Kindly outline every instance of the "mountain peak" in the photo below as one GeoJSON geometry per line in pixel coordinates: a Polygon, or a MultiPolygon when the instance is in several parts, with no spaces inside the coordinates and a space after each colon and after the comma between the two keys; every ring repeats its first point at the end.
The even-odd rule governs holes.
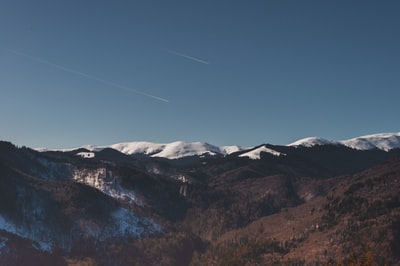
{"type": "Polygon", "coordinates": [[[382,133],[362,136],[346,140],[337,141],[333,140],[328,140],[323,138],[317,137],[312,137],[301,139],[297,141],[287,145],[288,146],[299,146],[310,147],[318,145],[343,145],[347,147],[359,150],[363,150],[378,149],[388,151],[395,148],[400,148],[400,132],[396,133],[382,133]]]}
{"type": "Polygon", "coordinates": [[[274,150],[269,148],[265,145],[261,145],[263,146],[258,147],[240,155],[238,156],[241,157],[248,157],[249,159],[256,160],[261,159],[261,153],[267,153],[271,154],[275,156],[284,156],[285,154],[274,150]]]}
{"type": "Polygon", "coordinates": [[[319,137],[307,137],[309,138],[304,138],[287,145],[288,146],[301,146],[310,147],[320,145],[335,145],[339,143],[336,141],[326,139],[319,137]]]}
{"type": "Polygon", "coordinates": [[[347,140],[340,141],[342,144],[349,147],[360,150],[377,149],[388,151],[395,148],[400,148],[400,132],[395,133],[383,133],[368,135],[363,136],[347,140]]]}

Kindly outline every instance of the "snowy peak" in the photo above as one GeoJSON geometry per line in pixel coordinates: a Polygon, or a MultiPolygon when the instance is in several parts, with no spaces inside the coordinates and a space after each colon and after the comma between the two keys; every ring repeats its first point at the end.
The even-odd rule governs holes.
{"type": "Polygon", "coordinates": [[[360,150],[377,149],[388,151],[395,148],[400,148],[400,132],[396,133],[385,133],[369,135],[359,137],[347,140],[339,141],[344,145],[351,148],[360,150]]]}
{"type": "Polygon", "coordinates": [[[159,157],[171,159],[176,159],[184,157],[209,154],[210,155],[224,154],[219,147],[207,143],[197,142],[191,143],[179,141],[167,144],[166,144],[161,151],[157,153],[152,155],[152,157],[159,157]]]}
{"type": "Polygon", "coordinates": [[[307,138],[301,139],[288,145],[289,146],[301,146],[310,147],[320,145],[334,145],[339,143],[336,141],[328,140],[323,138],[317,137],[309,137],[307,138]]]}
{"type": "Polygon", "coordinates": [[[108,146],[109,147],[102,147],[105,148],[111,148],[119,151],[122,153],[129,155],[135,154],[139,154],[152,155],[160,152],[165,148],[166,144],[162,144],[147,142],[128,142],[124,143],[120,143],[108,146]]]}
{"type": "Polygon", "coordinates": [[[287,146],[301,146],[310,147],[318,145],[343,145],[347,147],[359,150],[363,150],[378,149],[388,151],[395,148],[400,148],[400,132],[396,133],[385,133],[369,135],[353,138],[353,139],[337,141],[329,140],[317,137],[305,138],[292,143],[287,146]]]}
{"type": "Polygon", "coordinates": [[[223,153],[226,154],[230,154],[244,150],[242,147],[234,145],[235,146],[224,146],[220,148],[223,153]]]}
{"type": "Polygon", "coordinates": [[[239,155],[239,157],[247,157],[253,160],[258,160],[261,158],[261,154],[262,152],[271,154],[275,156],[282,156],[287,155],[271,149],[264,145],[262,146],[261,146],[248,152],[239,155]]]}

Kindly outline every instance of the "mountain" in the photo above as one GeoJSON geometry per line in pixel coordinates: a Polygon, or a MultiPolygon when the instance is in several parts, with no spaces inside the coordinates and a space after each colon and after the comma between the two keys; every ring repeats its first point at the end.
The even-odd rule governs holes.
{"type": "Polygon", "coordinates": [[[359,150],[365,150],[378,149],[386,151],[397,148],[400,148],[400,132],[398,133],[385,133],[369,135],[358,137],[351,139],[338,141],[323,139],[324,138],[315,137],[305,138],[292,143],[287,146],[300,146],[311,147],[317,145],[344,145],[344,146],[359,150]]]}
{"type": "MultiPolygon", "coordinates": [[[[366,252],[374,253],[376,265],[400,265],[400,200],[398,196],[400,175],[400,149],[356,149],[340,144],[331,145],[320,139],[313,139],[314,145],[285,146],[264,144],[249,149],[223,148],[200,142],[191,143],[175,142],[170,144],[138,143],[122,143],[105,147],[89,146],[66,150],[34,150],[0,141],[0,265],[243,265],[322,265],[327,263],[348,262],[352,256],[357,260],[366,252]]],[[[375,145],[382,144],[382,139],[396,140],[385,135],[375,145]]]]}
{"type": "Polygon", "coordinates": [[[386,133],[370,135],[355,138],[341,141],[342,144],[348,147],[361,150],[375,149],[379,149],[387,151],[396,148],[400,148],[400,132],[398,133],[386,133]]]}
{"type": "MultiPolygon", "coordinates": [[[[113,149],[127,155],[171,159],[179,159],[187,157],[200,156],[226,156],[232,154],[253,159],[259,159],[259,153],[269,153],[278,156],[282,154],[265,147],[263,148],[260,146],[245,148],[238,146],[217,146],[203,142],[189,142],[178,141],[170,143],[134,142],[125,142],[106,146],[86,145],[78,148],[66,149],[56,149],[40,148],[36,150],[43,152],[50,151],[56,151],[69,152],[83,149],[83,152],[99,152],[105,149],[113,149]],[[249,152],[249,154],[243,155],[243,151],[249,152]]],[[[347,140],[335,141],[317,137],[312,137],[301,139],[286,146],[295,147],[301,146],[306,147],[312,147],[318,145],[341,145],[359,150],[365,150],[378,149],[386,151],[400,147],[400,133],[386,133],[363,136],[347,140]]],[[[88,157],[96,155],[91,153],[82,153],[81,156],[88,157]]]]}
{"type": "Polygon", "coordinates": [[[314,193],[309,190],[314,186],[309,183],[316,180],[301,180],[300,190],[306,193],[305,202],[296,206],[289,206],[276,213],[264,216],[242,227],[228,231],[215,240],[203,255],[199,257],[194,265],[335,265],[400,265],[400,198],[398,192],[400,188],[400,159],[378,165],[354,175],[337,177],[320,180],[318,186],[329,188],[326,193],[314,193]]]}
{"type": "MultiPolygon", "coordinates": [[[[114,149],[128,155],[142,155],[152,157],[157,157],[169,159],[177,159],[185,157],[207,155],[215,156],[216,155],[222,156],[243,150],[243,148],[236,146],[228,146],[218,147],[207,143],[199,142],[189,142],[177,141],[170,143],[164,144],[148,142],[128,142],[115,144],[107,146],[86,145],[79,148],[67,149],[60,149],[57,151],[71,151],[81,149],[85,149],[89,151],[96,152],[109,148],[114,149]]],[[[38,151],[56,151],[58,150],[43,148],[39,148],[38,151]]]]}
{"type": "Polygon", "coordinates": [[[340,143],[340,142],[326,139],[318,137],[306,137],[308,138],[301,139],[290,144],[287,145],[290,146],[297,146],[312,147],[318,145],[339,145],[340,143]]]}
{"type": "Polygon", "coordinates": [[[264,145],[261,146],[250,150],[250,151],[240,154],[239,157],[247,157],[254,160],[257,160],[261,158],[261,153],[266,153],[271,154],[275,156],[284,156],[285,154],[280,152],[274,151],[276,150],[271,149],[264,145]]]}
{"type": "MultiPolygon", "coordinates": [[[[84,163],[77,158],[66,155],[51,157],[26,148],[16,148],[11,143],[0,142],[0,175],[1,181],[0,194],[0,230],[31,241],[34,246],[39,250],[51,252],[59,249],[68,252],[81,245],[90,245],[93,240],[106,242],[116,238],[124,239],[151,234],[158,234],[163,230],[161,226],[151,218],[139,211],[132,211],[136,206],[142,204],[132,189],[126,189],[114,175],[118,173],[117,169],[100,164],[90,164],[84,163]]],[[[6,236],[3,242],[8,242],[6,236]]]]}

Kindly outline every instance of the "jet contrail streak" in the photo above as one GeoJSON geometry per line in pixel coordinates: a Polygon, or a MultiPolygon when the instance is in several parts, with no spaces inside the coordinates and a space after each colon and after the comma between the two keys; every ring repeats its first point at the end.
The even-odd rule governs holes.
{"type": "Polygon", "coordinates": [[[151,98],[165,102],[169,102],[169,100],[153,95],[140,91],[134,89],[129,87],[125,86],[109,81],[100,78],[72,69],[65,67],[37,57],[33,56],[14,50],[8,49],[4,49],[11,53],[28,58],[37,62],[50,66],[57,68],[61,70],[81,76],[98,82],[130,92],[131,92],[145,96],[151,98]]]}
{"type": "Polygon", "coordinates": [[[183,54],[172,50],[166,49],[165,49],[167,52],[178,56],[183,57],[187,59],[195,61],[201,63],[205,64],[209,64],[209,62],[202,60],[198,58],[183,54]]]}

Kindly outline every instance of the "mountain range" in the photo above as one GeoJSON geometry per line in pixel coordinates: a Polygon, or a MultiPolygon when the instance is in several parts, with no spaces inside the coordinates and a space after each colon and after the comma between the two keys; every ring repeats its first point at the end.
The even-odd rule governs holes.
{"type": "Polygon", "coordinates": [[[219,147],[205,143],[176,142],[165,144],[142,142],[123,143],[107,146],[89,146],[59,150],[20,147],[0,140],[0,265],[314,265],[359,262],[369,259],[373,265],[400,265],[400,132],[365,136],[345,141],[332,141],[319,138],[308,138],[286,145],[262,144],[248,149],[236,146],[219,147]]]}
{"type": "MultiPolygon", "coordinates": [[[[202,142],[188,142],[179,141],[170,143],[163,144],[148,142],[128,142],[115,144],[107,146],[86,145],[78,148],[68,149],[57,149],[60,151],[69,151],[81,149],[85,149],[92,152],[100,151],[107,148],[111,148],[128,155],[143,155],[151,157],[157,157],[171,159],[177,159],[185,157],[205,155],[217,156],[225,156],[234,153],[238,153],[242,151],[254,149],[256,147],[245,148],[238,146],[224,146],[220,147],[210,144],[202,142]]],[[[317,145],[341,145],[355,149],[360,150],[378,149],[387,151],[396,148],[400,148],[400,132],[398,133],[387,133],[368,135],[341,141],[329,140],[318,137],[312,137],[301,139],[286,146],[300,146],[311,147],[317,145]]],[[[266,152],[271,154],[280,155],[280,153],[270,149],[261,151],[266,152]]],[[[38,151],[56,151],[55,149],[39,148],[38,151]]],[[[260,156],[249,156],[257,158],[260,156]]]]}

